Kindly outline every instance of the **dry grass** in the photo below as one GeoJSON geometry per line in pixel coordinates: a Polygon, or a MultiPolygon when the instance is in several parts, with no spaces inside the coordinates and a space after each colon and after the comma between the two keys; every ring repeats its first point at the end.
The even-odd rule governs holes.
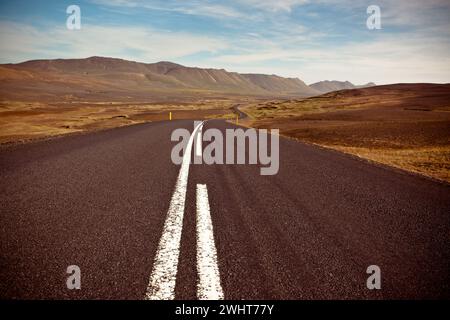
{"type": "Polygon", "coordinates": [[[260,128],[279,128],[282,135],[355,155],[377,162],[411,171],[450,182],[450,85],[397,85],[337,92],[302,100],[274,101],[250,104],[241,110],[249,114],[250,118],[244,121],[245,125],[260,128]]]}
{"type": "Polygon", "coordinates": [[[437,147],[405,149],[377,149],[350,147],[331,146],[331,148],[347,153],[351,154],[380,163],[392,166],[450,182],[450,147],[437,147]]]}
{"type": "Polygon", "coordinates": [[[39,102],[0,101],[0,143],[15,142],[76,132],[82,132],[124,126],[144,122],[168,120],[170,111],[173,119],[199,119],[232,118],[231,106],[236,102],[226,99],[209,99],[190,103],[134,103],[112,102],[84,102],[52,104],[39,102]]]}

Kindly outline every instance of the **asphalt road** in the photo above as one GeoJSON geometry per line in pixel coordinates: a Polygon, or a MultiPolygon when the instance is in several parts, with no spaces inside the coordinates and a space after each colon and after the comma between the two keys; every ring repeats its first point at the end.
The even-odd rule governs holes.
{"type": "Polygon", "coordinates": [[[233,111],[237,114],[239,119],[246,119],[248,117],[247,114],[240,110],[239,107],[240,105],[238,104],[234,106],[233,107],[233,111]]]}
{"type": "MultiPolygon", "coordinates": [[[[280,172],[273,176],[260,176],[260,165],[190,165],[186,193],[174,294],[175,299],[197,299],[200,277],[198,261],[204,261],[206,270],[217,270],[224,299],[395,299],[450,298],[450,189],[447,185],[344,155],[287,139],[280,139],[280,172]],[[206,185],[212,229],[198,230],[199,221],[207,223],[207,216],[196,218],[196,184],[206,185]],[[366,286],[368,265],[378,265],[381,270],[381,290],[369,290],[366,286]],[[198,256],[197,232],[211,232],[216,249],[204,248],[210,255],[198,256]],[[213,261],[218,269],[210,268],[213,261]]],[[[152,123],[1,148],[0,155],[0,298],[39,299],[144,299],[149,291],[149,280],[156,274],[155,260],[164,244],[162,240],[171,207],[179,183],[180,165],[172,164],[170,154],[175,143],[169,140],[174,128],[183,127],[193,131],[193,122],[188,120],[152,123]],[[68,290],[66,267],[77,264],[81,270],[81,290],[68,290]]],[[[214,127],[222,130],[235,126],[221,121],[207,121],[202,130],[214,127]]],[[[204,281],[218,281],[210,271],[204,281]]]]}

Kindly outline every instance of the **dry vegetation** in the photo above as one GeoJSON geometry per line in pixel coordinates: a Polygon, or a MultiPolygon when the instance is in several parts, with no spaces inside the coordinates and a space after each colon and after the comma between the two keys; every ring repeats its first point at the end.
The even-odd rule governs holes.
{"type": "Polygon", "coordinates": [[[168,120],[170,111],[173,119],[194,119],[233,118],[232,106],[236,103],[231,99],[218,99],[210,100],[206,99],[188,103],[135,103],[113,102],[87,102],[57,103],[6,101],[0,101],[0,143],[16,142],[45,137],[70,133],[104,129],[145,122],[168,120]]]}
{"type": "Polygon", "coordinates": [[[246,120],[246,125],[262,128],[279,128],[281,134],[301,140],[353,154],[371,160],[422,174],[439,179],[450,181],[450,85],[437,85],[415,84],[413,85],[396,85],[337,92],[302,100],[272,101],[264,103],[254,103],[240,109],[250,114],[250,119],[246,120]]]}

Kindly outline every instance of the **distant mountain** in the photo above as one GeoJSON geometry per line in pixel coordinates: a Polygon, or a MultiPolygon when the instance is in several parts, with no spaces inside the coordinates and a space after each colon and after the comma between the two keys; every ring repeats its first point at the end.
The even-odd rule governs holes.
{"type": "Polygon", "coordinates": [[[308,86],[301,80],[297,78],[285,78],[278,76],[274,75],[254,74],[241,74],[242,78],[243,77],[258,87],[266,91],[274,94],[278,93],[287,94],[298,94],[306,96],[311,96],[319,94],[316,90],[312,89],[308,86]]]}
{"type": "Polygon", "coordinates": [[[349,89],[364,88],[368,87],[375,86],[375,83],[371,82],[364,85],[355,85],[348,81],[331,81],[327,80],[325,81],[321,81],[310,85],[310,87],[322,93],[326,93],[336,91],[349,89]]]}
{"type": "Polygon", "coordinates": [[[170,62],[142,63],[113,58],[97,57],[83,59],[34,60],[16,64],[6,64],[0,65],[0,78],[2,82],[0,89],[0,98],[4,99],[15,95],[16,93],[35,96],[57,96],[66,95],[82,98],[87,98],[96,96],[100,99],[110,96],[128,96],[144,98],[163,93],[167,96],[171,94],[213,94],[217,93],[276,96],[287,95],[303,97],[316,95],[320,93],[306,85],[303,81],[297,78],[285,78],[274,75],[254,74],[241,74],[220,69],[206,69],[184,66],[170,62]]]}
{"type": "Polygon", "coordinates": [[[369,82],[369,83],[362,85],[357,85],[356,88],[365,88],[377,86],[374,82],[369,82]]]}

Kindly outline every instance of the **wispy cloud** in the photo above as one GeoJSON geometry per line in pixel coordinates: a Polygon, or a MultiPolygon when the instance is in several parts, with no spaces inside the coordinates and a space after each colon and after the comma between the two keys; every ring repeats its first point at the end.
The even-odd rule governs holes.
{"type": "Polygon", "coordinates": [[[230,6],[219,4],[211,3],[207,1],[152,1],[152,2],[141,0],[92,0],[94,3],[105,6],[135,8],[173,12],[191,15],[205,16],[215,18],[245,18],[244,14],[230,6]]]}
{"type": "Polygon", "coordinates": [[[353,43],[338,47],[320,47],[315,49],[277,48],[256,53],[228,55],[219,56],[214,58],[216,64],[226,64],[235,70],[243,72],[266,72],[273,73],[274,68],[270,67],[275,63],[277,72],[283,75],[292,77],[299,76],[308,83],[319,81],[325,79],[349,80],[356,83],[365,83],[371,81],[379,83],[417,82],[449,82],[450,66],[450,59],[448,55],[449,46],[442,46],[439,39],[427,41],[426,49],[421,38],[400,40],[391,38],[369,43],[353,43]],[[277,61],[284,61],[283,65],[277,65],[277,61]]]}
{"type": "Polygon", "coordinates": [[[242,15],[234,8],[245,8],[260,9],[266,11],[276,12],[278,11],[291,12],[293,8],[310,2],[310,0],[231,0],[226,2],[222,1],[201,0],[189,1],[171,0],[161,1],[157,0],[153,1],[139,0],[91,0],[95,3],[107,6],[130,7],[136,7],[152,9],[177,10],[181,11],[185,10],[188,12],[192,10],[199,14],[206,13],[208,16],[211,11],[223,12],[228,16],[233,17],[237,15],[242,15]]]}
{"type": "Polygon", "coordinates": [[[299,6],[305,4],[309,2],[309,0],[275,0],[277,1],[269,0],[239,0],[238,3],[267,11],[276,12],[280,11],[285,12],[291,12],[294,7],[299,6]]]}
{"type": "Polygon", "coordinates": [[[53,58],[86,57],[96,55],[118,57],[132,60],[147,61],[152,61],[174,59],[202,52],[214,53],[227,48],[225,41],[183,32],[169,32],[143,27],[84,25],[80,31],[70,31],[63,27],[53,28],[55,27],[39,28],[23,24],[8,22],[0,22],[0,43],[9,43],[0,52],[0,59],[4,62],[17,62],[38,57],[53,58]]]}

